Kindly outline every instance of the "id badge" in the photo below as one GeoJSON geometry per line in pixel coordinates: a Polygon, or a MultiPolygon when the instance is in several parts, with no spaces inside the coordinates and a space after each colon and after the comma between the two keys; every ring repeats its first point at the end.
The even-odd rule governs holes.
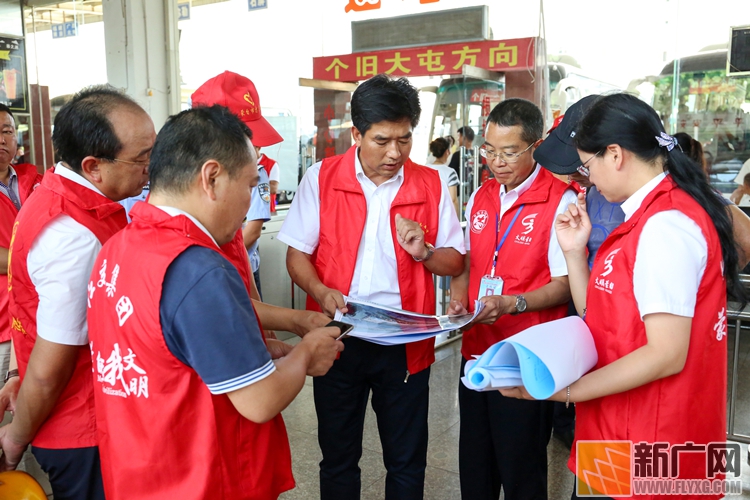
{"type": "Polygon", "coordinates": [[[495,276],[486,275],[481,279],[479,292],[478,299],[485,296],[502,295],[503,287],[504,283],[501,277],[495,276]]]}

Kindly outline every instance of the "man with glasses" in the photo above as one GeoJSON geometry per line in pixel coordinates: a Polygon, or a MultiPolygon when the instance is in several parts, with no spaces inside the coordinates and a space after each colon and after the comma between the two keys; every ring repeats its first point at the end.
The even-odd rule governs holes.
{"type": "MultiPolygon", "coordinates": [[[[480,152],[486,160],[496,182],[485,182],[471,197],[467,205],[466,260],[464,273],[451,282],[451,313],[459,313],[472,306],[476,298],[485,303],[485,308],[477,317],[474,326],[463,334],[461,374],[467,360],[482,353],[490,346],[529,327],[565,316],[570,295],[566,263],[554,231],[554,218],[576,200],[575,192],[533,161],[532,152],[540,143],[544,128],[542,113],[533,103],[522,99],[508,99],[497,105],[490,114],[484,144],[480,152]]],[[[497,391],[475,392],[459,383],[460,426],[459,465],[462,498],[467,499],[498,499],[501,486],[507,499],[547,498],[547,445],[551,434],[552,406],[548,401],[525,401],[504,397],[497,391]]]]}
{"type": "MultiPolygon", "coordinates": [[[[17,392],[18,370],[9,368],[11,353],[11,322],[8,313],[8,251],[12,235],[13,223],[21,207],[41,181],[41,176],[33,164],[21,164],[11,165],[17,150],[17,135],[14,118],[11,111],[7,106],[0,104],[0,377],[4,377],[0,384],[2,388],[7,381],[10,385],[8,391],[17,392]]],[[[6,397],[0,396],[0,420],[9,401],[6,397]]]]}
{"type": "MultiPolygon", "coordinates": [[[[156,134],[149,115],[133,100],[111,87],[101,86],[83,90],[64,106],[55,118],[53,143],[61,161],[44,179],[35,193],[22,208],[15,222],[11,244],[9,281],[12,334],[21,380],[13,423],[0,429],[3,458],[0,469],[14,469],[28,444],[43,470],[48,473],[55,500],[104,499],[97,441],[92,382],[92,366],[86,318],[88,296],[99,287],[113,292],[117,286],[119,268],[102,266],[99,282],[89,282],[94,262],[102,244],[127,224],[125,210],[116,201],[139,194],[147,181],[148,161],[156,134]]],[[[116,368],[117,359],[102,360],[116,368]]]]}

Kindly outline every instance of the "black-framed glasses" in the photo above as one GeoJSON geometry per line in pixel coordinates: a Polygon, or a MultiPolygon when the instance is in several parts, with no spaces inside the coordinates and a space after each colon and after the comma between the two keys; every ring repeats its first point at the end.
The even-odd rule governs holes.
{"type": "Polygon", "coordinates": [[[524,150],[518,153],[512,153],[498,152],[490,151],[483,147],[479,148],[480,155],[484,158],[489,162],[497,158],[506,163],[516,163],[523,154],[531,149],[535,145],[532,143],[524,150]]]}
{"type": "Polygon", "coordinates": [[[586,165],[594,158],[601,155],[605,150],[603,148],[602,150],[593,155],[579,166],[577,168],[578,173],[582,175],[582,176],[589,177],[590,175],[590,170],[586,165]]]}
{"type": "Polygon", "coordinates": [[[137,161],[133,161],[125,160],[117,158],[110,158],[100,157],[99,159],[106,161],[113,162],[117,162],[134,165],[148,166],[150,161],[150,158],[149,158],[145,160],[137,161]]]}

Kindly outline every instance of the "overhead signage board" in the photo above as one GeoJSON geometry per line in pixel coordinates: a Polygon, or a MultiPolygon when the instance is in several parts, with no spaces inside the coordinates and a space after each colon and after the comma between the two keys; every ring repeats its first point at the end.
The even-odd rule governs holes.
{"type": "Polygon", "coordinates": [[[396,77],[405,76],[413,77],[420,76],[461,74],[464,64],[494,71],[509,71],[534,70],[535,58],[534,38],[521,38],[519,39],[479,41],[412,48],[364,52],[334,56],[319,57],[313,58],[313,78],[331,81],[354,82],[365,80],[380,73],[385,73],[396,77]]]}

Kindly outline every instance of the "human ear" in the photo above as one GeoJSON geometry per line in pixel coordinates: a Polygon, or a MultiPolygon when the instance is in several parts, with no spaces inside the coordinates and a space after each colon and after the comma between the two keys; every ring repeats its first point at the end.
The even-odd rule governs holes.
{"type": "Polygon", "coordinates": [[[100,159],[93,156],[86,156],[81,162],[81,170],[84,177],[94,184],[100,184],[103,182],[102,175],[102,169],[100,165],[100,159]]]}
{"type": "Polygon", "coordinates": [[[214,201],[217,199],[216,186],[218,179],[224,168],[215,160],[207,160],[202,166],[200,172],[200,184],[203,191],[210,199],[214,201]]]}
{"type": "Polygon", "coordinates": [[[606,151],[612,158],[616,170],[620,170],[622,168],[624,159],[623,150],[620,146],[616,144],[612,144],[607,147],[606,151]]]}
{"type": "Polygon", "coordinates": [[[356,127],[352,127],[352,135],[354,139],[356,146],[360,148],[361,144],[363,136],[360,132],[356,127]]]}

